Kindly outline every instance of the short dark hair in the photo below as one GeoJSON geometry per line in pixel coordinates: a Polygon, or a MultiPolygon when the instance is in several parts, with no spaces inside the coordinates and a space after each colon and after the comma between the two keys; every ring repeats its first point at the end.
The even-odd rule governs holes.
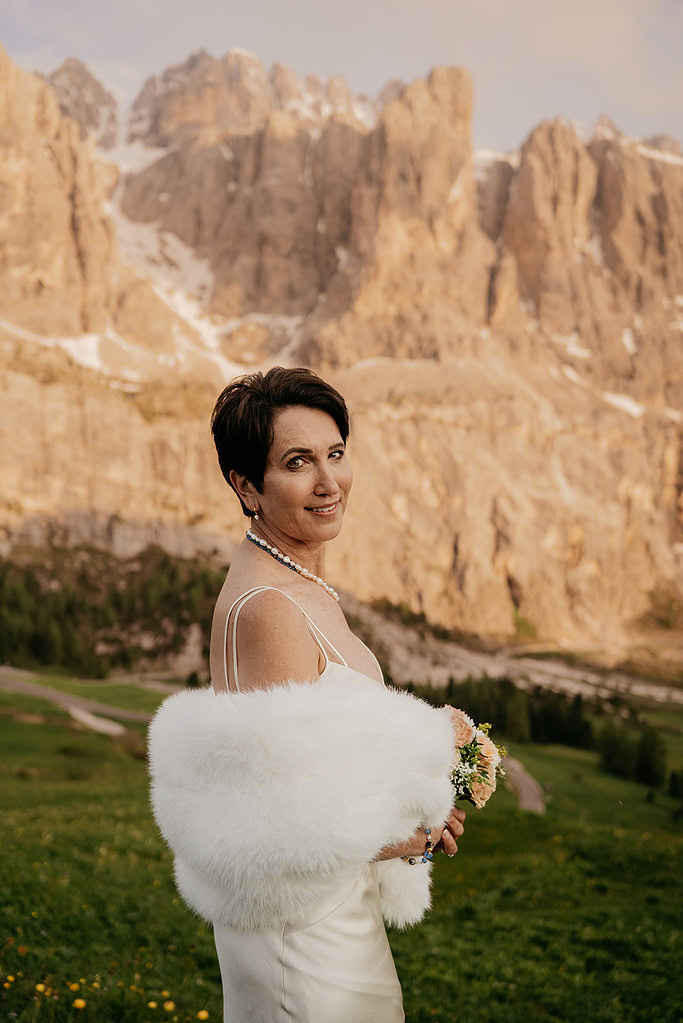
{"type": "MultiPolygon", "coordinates": [[[[222,474],[232,488],[229,476],[231,469],[246,478],[261,493],[268,456],[274,438],[273,421],[275,411],[290,406],[305,406],[326,412],[333,418],[345,443],[349,433],[349,416],[345,400],[338,391],[312,371],[304,367],[287,368],[276,366],[264,373],[254,372],[234,379],[223,390],[217,400],[211,416],[211,428],[222,474]]],[[[250,517],[254,514],[238,495],[244,514],[250,517]]]]}

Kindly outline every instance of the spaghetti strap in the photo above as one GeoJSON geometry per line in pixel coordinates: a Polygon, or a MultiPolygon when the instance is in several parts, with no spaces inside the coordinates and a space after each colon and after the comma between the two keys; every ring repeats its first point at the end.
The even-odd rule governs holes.
{"type": "Polygon", "coordinates": [[[263,585],[254,587],[237,597],[228,610],[225,621],[223,648],[224,678],[227,691],[230,691],[229,686],[227,664],[227,650],[228,630],[231,612],[236,608],[233,622],[232,637],[232,663],[234,680],[237,692],[240,692],[238,677],[236,639],[237,620],[240,611],[249,598],[257,593],[266,590],[274,590],[281,593],[294,603],[302,612],[311,628],[313,636],[325,659],[325,671],[330,660],[321,639],[325,641],[340,660],[343,665],[348,667],[347,662],[309,615],[293,597],[277,587],[263,585]]]}

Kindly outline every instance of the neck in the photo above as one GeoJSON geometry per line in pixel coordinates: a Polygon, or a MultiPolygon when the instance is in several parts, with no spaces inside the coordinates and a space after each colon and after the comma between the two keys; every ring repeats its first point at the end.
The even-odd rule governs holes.
{"type": "Polygon", "coordinates": [[[251,521],[250,525],[251,531],[288,556],[311,572],[324,578],[324,563],[325,541],[311,542],[298,540],[263,522],[261,516],[257,522],[251,521]]]}

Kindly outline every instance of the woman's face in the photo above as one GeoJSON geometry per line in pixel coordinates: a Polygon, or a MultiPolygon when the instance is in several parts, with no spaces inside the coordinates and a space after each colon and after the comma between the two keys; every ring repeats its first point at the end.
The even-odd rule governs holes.
{"type": "Polygon", "coordinates": [[[267,460],[262,493],[253,492],[260,509],[259,516],[271,533],[305,543],[318,543],[334,538],[339,532],[353,477],[351,466],[345,452],[345,445],[334,419],[325,412],[305,406],[289,406],[277,411],[273,421],[273,441],[267,460]]]}

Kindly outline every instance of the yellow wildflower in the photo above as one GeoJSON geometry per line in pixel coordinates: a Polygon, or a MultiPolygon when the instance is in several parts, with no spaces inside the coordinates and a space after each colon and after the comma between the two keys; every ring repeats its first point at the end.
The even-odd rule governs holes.
{"type": "Polygon", "coordinates": [[[164,997],[169,997],[170,992],[167,990],[162,990],[160,994],[164,997]]]}
{"type": "Polygon", "coordinates": [[[197,1016],[198,1019],[203,1020],[207,1020],[209,1017],[209,1013],[208,1011],[203,1009],[203,1010],[198,1011],[197,1016]]]}
{"type": "Polygon", "coordinates": [[[173,1001],[169,1000],[169,1001],[164,1002],[163,1008],[167,1011],[173,1011],[175,1008],[175,1004],[173,1001]]]}
{"type": "Polygon", "coordinates": [[[86,1001],[81,998],[76,998],[71,1005],[76,1008],[81,1009],[86,1007],[86,1001]]]}
{"type": "Polygon", "coordinates": [[[46,987],[44,983],[39,983],[35,985],[35,990],[40,992],[44,992],[46,987]]]}
{"type": "Polygon", "coordinates": [[[11,988],[11,983],[10,983],[7,981],[6,980],[3,984],[3,986],[6,990],[7,989],[11,988]]]}
{"type": "Polygon", "coordinates": [[[157,1002],[152,1000],[147,1003],[147,1007],[154,1009],[158,1007],[158,1003],[157,1002]]]}
{"type": "Polygon", "coordinates": [[[69,984],[69,989],[74,992],[79,990],[80,988],[80,984],[76,982],[72,982],[74,983],[69,984]]]}
{"type": "Polygon", "coordinates": [[[15,978],[14,975],[7,975],[7,980],[10,982],[14,982],[15,978]]]}

